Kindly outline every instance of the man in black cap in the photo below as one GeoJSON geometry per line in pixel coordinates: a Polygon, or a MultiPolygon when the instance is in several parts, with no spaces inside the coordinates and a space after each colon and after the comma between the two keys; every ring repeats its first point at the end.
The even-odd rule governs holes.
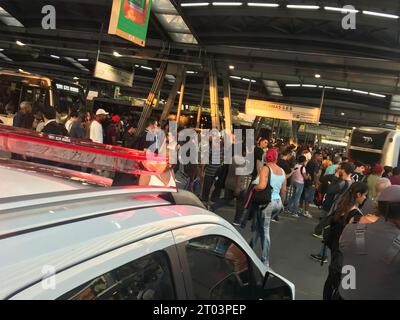
{"type": "Polygon", "coordinates": [[[343,231],[340,241],[340,250],[343,255],[342,281],[339,287],[340,298],[347,300],[400,300],[400,186],[392,186],[383,190],[378,199],[378,209],[381,217],[374,223],[368,224],[348,224],[343,231]]]}
{"type": "Polygon", "coordinates": [[[355,161],[354,164],[355,168],[354,173],[352,176],[352,180],[355,182],[366,182],[364,181],[365,177],[364,173],[366,169],[366,168],[365,164],[359,161],[355,161]]]}

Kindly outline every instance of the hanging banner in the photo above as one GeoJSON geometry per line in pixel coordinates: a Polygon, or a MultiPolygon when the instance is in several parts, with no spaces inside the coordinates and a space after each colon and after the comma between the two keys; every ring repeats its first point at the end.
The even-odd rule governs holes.
{"type": "Polygon", "coordinates": [[[109,29],[108,33],[117,35],[127,40],[144,47],[146,40],[148,26],[152,0],[113,0],[112,12],[111,15],[109,29]]]}
{"type": "Polygon", "coordinates": [[[299,122],[312,123],[318,124],[320,119],[320,108],[316,107],[316,108],[287,104],[282,103],[251,99],[247,99],[246,104],[246,114],[251,115],[284,120],[299,121],[299,122]]]}
{"type": "Polygon", "coordinates": [[[94,77],[109,81],[120,84],[125,86],[132,87],[133,84],[134,74],[133,72],[127,72],[127,71],[116,68],[114,66],[98,61],[97,62],[95,67],[94,76],[94,77]]]}

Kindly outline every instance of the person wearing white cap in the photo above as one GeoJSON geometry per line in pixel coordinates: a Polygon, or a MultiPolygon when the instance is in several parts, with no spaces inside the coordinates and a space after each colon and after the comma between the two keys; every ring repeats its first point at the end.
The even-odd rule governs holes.
{"type": "Polygon", "coordinates": [[[103,109],[98,109],[96,113],[96,117],[95,117],[94,121],[92,121],[90,128],[90,138],[93,142],[102,143],[103,143],[103,128],[101,123],[106,119],[106,115],[110,114],[103,109]]]}

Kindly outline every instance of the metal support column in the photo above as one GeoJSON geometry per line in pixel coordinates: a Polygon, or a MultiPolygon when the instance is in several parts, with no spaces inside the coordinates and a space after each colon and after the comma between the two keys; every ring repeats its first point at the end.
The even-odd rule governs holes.
{"type": "Polygon", "coordinates": [[[153,83],[152,87],[150,91],[144,107],[140,118],[138,123],[138,127],[136,132],[136,136],[138,136],[144,131],[147,119],[150,117],[152,110],[152,106],[155,98],[157,97],[158,93],[161,89],[165,76],[167,68],[167,64],[166,62],[162,62],[153,83]]]}
{"type": "Polygon", "coordinates": [[[171,90],[169,96],[165,105],[164,106],[163,111],[160,118],[160,123],[161,123],[167,118],[174,103],[177,95],[177,93],[182,83],[183,78],[185,71],[185,69],[183,65],[181,65],[176,68],[178,68],[176,76],[175,81],[171,90]]]}
{"type": "Polygon", "coordinates": [[[226,72],[223,76],[223,89],[224,99],[223,97],[224,105],[224,110],[225,126],[225,130],[229,136],[232,132],[232,117],[231,96],[231,91],[229,78],[227,73],[226,72]]]}
{"type": "Polygon", "coordinates": [[[205,76],[203,82],[203,86],[200,103],[197,115],[196,128],[200,128],[201,124],[201,115],[204,102],[205,93],[207,82],[207,80],[205,76]]]}
{"type": "Polygon", "coordinates": [[[186,77],[186,73],[185,75],[184,73],[182,82],[181,84],[179,100],[177,108],[177,112],[176,121],[179,128],[179,124],[181,112],[183,101],[184,93],[185,89],[186,77]]]}
{"type": "Polygon", "coordinates": [[[216,129],[220,130],[219,116],[218,95],[217,74],[215,68],[214,62],[210,59],[209,62],[209,79],[210,101],[211,114],[212,124],[212,129],[216,128],[216,129]]]}

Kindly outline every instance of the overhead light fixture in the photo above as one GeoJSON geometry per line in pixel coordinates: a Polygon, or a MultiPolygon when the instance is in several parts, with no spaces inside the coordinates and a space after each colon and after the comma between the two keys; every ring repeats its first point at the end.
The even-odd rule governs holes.
{"type": "Polygon", "coordinates": [[[0,47],[0,52],[5,50],[1,48],[0,47]]]}
{"type": "Polygon", "coordinates": [[[341,116],[344,116],[346,114],[342,112],[341,111],[341,116]]]}
{"type": "Polygon", "coordinates": [[[319,79],[320,77],[321,79],[321,75],[319,74],[315,74],[315,78],[319,79]]]}
{"type": "Polygon", "coordinates": [[[369,11],[363,11],[362,13],[366,15],[368,15],[380,17],[394,19],[399,19],[399,16],[397,15],[381,13],[377,12],[369,11]]]}
{"type": "Polygon", "coordinates": [[[20,46],[24,46],[27,45],[22,42],[18,40],[17,39],[16,44],[20,46]]]}
{"type": "Polygon", "coordinates": [[[236,76],[230,76],[230,78],[240,80],[243,78],[236,76]]]}
{"type": "Polygon", "coordinates": [[[302,87],[312,88],[316,88],[317,86],[317,85],[303,84],[302,87]]]}
{"type": "Polygon", "coordinates": [[[186,71],[187,74],[195,74],[198,72],[192,71],[186,71]]]}
{"type": "Polygon", "coordinates": [[[49,56],[55,59],[60,59],[60,57],[56,55],[51,55],[49,56]]]}
{"type": "Polygon", "coordinates": [[[386,98],[386,95],[373,93],[369,93],[369,95],[382,98],[386,98]]]}
{"type": "Polygon", "coordinates": [[[338,87],[336,89],[340,91],[347,91],[347,92],[352,90],[347,88],[342,88],[338,87]]]}
{"type": "Polygon", "coordinates": [[[334,89],[334,87],[328,86],[324,86],[325,89],[334,89]]]}
{"type": "Polygon", "coordinates": [[[24,70],[22,69],[18,69],[18,70],[20,73],[24,73],[24,70]]]}
{"type": "Polygon", "coordinates": [[[122,55],[115,51],[114,50],[113,55],[116,57],[121,57],[122,55]]]}
{"type": "Polygon", "coordinates": [[[144,66],[140,66],[140,68],[147,70],[154,70],[150,67],[144,66]]]}
{"type": "Polygon", "coordinates": [[[352,91],[355,93],[364,94],[368,95],[368,92],[364,91],[358,90],[353,89],[352,91]]]}
{"type": "Polygon", "coordinates": [[[215,6],[242,6],[243,3],[241,2],[213,2],[212,5],[215,6]]]}
{"type": "Polygon", "coordinates": [[[256,80],[251,80],[252,83],[256,83],[256,80]]]}
{"type": "Polygon", "coordinates": [[[290,9],[295,9],[312,10],[316,10],[320,9],[320,6],[310,5],[287,5],[286,7],[290,9]]]}
{"type": "Polygon", "coordinates": [[[194,7],[207,6],[211,3],[205,2],[200,2],[198,3],[181,3],[181,7],[194,7]]]}
{"type": "Polygon", "coordinates": [[[79,80],[79,78],[78,77],[74,77],[73,80],[79,80]]]}
{"type": "Polygon", "coordinates": [[[275,7],[275,8],[280,6],[279,4],[271,3],[247,3],[248,6],[255,7],[275,7]]]}
{"type": "Polygon", "coordinates": [[[360,10],[353,9],[349,9],[337,7],[331,7],[327,6],[323,8],[328,11],[334,11],[344,13],[358,13],[359,11],[360,10]]]}
{"type": "Polygon", "coordinates": [[[357,129],[355,128],[357,127],[352,127],[353,130],[357,129]]]}
{"type": "Polygon", "coordinates": [[[247,78],[242,78],[243,82],[244,81],[250,82],[252,80],[247,78]]]}
{"type": "Polygon", "coordinates": [[[235,68],[235,66],[231,65],[229,67],[230,70],[234,70],[235,68]]]}
{"type": "Polygon", "coordinates": [[[301,87],[301,84],[286,84],[286,87],[301,87]]]}
{"type": "Polygon", "coordinates": [[[87,62],[90,60],[86,58],[80,58],[78,59],[76,60],[78,61],[83,62],[87,62]]]}

